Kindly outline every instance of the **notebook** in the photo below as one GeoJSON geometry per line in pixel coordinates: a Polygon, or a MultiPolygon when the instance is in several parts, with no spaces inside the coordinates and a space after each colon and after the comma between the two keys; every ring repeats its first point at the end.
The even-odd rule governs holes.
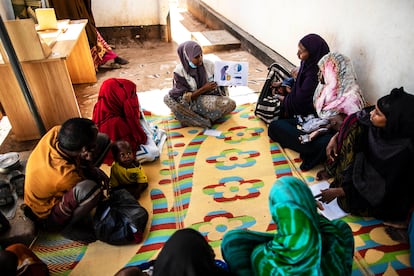
{"type": "Polygon", "coordinates": [[[58,25],[54,8],[38,8],[34,10],[36,11],[35,12],[38,23],[37,29],[38,31],[47,30],[56,30],[58,29],[58,25]]]}

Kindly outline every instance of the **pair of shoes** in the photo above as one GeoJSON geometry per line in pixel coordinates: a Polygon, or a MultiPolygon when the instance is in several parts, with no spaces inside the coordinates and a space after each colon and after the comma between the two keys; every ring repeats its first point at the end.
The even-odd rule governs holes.
{"type": "Polygon", "coordinates": [[[11,187],[9,183],[5,180],[0,180],[0,206],[7,206],[13,204],[15,200],[14,199],[11,187]]]}
{"type": "Polygon", "coordinates": [[[125,65],[129,63],[129,61],[118,56],[114,59],[114,62],[121,65],[125,65]]]}
{"type": "Polygon", "coordinates": [[[17,195],[18,196],[22,197],[24,194],[24,190],[25,174],[18,170],[14,170],[9,173],[9,181],[11,186],[14,187],[15,190],[17,195]]]}

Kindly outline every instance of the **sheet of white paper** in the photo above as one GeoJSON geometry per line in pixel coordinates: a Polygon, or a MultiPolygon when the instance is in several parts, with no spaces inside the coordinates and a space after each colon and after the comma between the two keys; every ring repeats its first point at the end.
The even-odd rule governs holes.
{"type": "Polygon", "coordinates": [[[222,133],[222,132],[217,130],[211,129],[206,129],[204,132],[205,135],[217,137],[221,135],[222,133]]]}
{"type": "Polygon", "coordinates": [[[219,60],[215,61],[214,80],[219,86],[247,86],[248,70],[248,62],[223,61],[219,60]]]}
{"type": "MultiPolygon", "coordinates": [[[[348,213],[344,212],[340,207],[337,202],[337,198],[328,204],[322,203],[322,205],[324,208],[324,210],[319,210],[320,213],[324,216],[330,220],[337,219],[341,218],[348,215],[348,213]]],[[[320,190],[329,188],[329,183],[326,181],[322,181],[317,183],[310,186],[311,191],[314,196],[320,194],[320,190]]]]}

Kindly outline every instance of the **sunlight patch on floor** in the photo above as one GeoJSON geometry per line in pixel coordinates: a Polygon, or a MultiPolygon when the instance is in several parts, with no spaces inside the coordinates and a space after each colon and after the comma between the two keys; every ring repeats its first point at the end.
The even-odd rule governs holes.
{"type": "MultiPolygon", "coordinates": [[[[152,90],[148,91],[138,92],[138,97],[140,105],[143,110],[149,111],[157,115],[169,115],[171,112],[169,108],[165,104],[163,100],[165,95],[169,92],[170,88],[161,89],[152,90]]],[[[235,100],[237,105],[240,105],[250,103],[255,103],[257,100],[258,94],[253,91],[253,90],[246,86],[239,86],[235,87],[229,87],[229,94],[232,99],[235,100]]]]}

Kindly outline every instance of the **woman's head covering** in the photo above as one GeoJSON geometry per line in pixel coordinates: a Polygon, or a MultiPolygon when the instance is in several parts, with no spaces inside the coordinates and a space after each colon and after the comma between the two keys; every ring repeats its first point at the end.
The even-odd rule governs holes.
{"type": "MultiPolygon", "coordinates": [[[[140,108],[137,95],[135,83],[127,79],[115,78],[111,78],[104,81],[101,85],[97,101],[94,107],[92,119],[96,124],[100,132],[107,134],[112,141],[123,140],[128,141],[134,151],[137,151],[140,144],[145,144],[147,140],[147,137],[140,123],[140,108]]],[[[107,164],[111,164],[113,160],[112,154],[109,153],[104,162],[107,164]]]]}
{"type": "Polygon", "coordinates": [[[257,255],[252,257],[254,264],[260,271],[260,275],[276,275],[272,263],[281,271],[280,275],[284,275],[288,272],[292,275],[306,274],[306,271],[311,272],[318,271],[320,266],[321,250],[322,241],[319,231],[319,217],[317,210],[316,202],[310,190],[305,183],[294,177],[282,177],[275,182],[269,194],[269,206],[271,215],[277,227],[277,232],[272,241],[267,244],[266,256],[257,255]],[[271,267],[266,268],[269,264],[271,267]]]}
{"type": "Polygon", "coordinates": [[[391,90],[390,94],[382,97],[377,101],[377,106],[386,117],[387,119],[386,125],[384,131],[386,136],[392,138],[405,138],[414,139],[414,95],[408,93],[404,91],[403,87],[399,88],[395,88],[391,90]]]}
{"type": "Polygon", "coordinates": [[[272,217],[277,227],[277,231],[272,241],[268,243],[262,252],[254,251],[252,259],[255,266],[260,275],[310,275],[321,270],[323,275],[346,275],[351,272],[353,258],[353,237],[352,232],[348,225],[341,221],[329,221],[318,214],[315,198],[306,183],[295,177],[287,176],[277,180],[270,191],[269,198],[269,206],[272,217]]]}
{"type": "Polygon", "coordinates": [[[176,231],[167,241],[164,245],[155,262],[153,276],[161,275],[164,276],[175,275],[190,276],[219,275],[219,270],[215,263],[215,255],[213,250],[200,232],[190,228],[184,228],[176,231]]]}
{"type": "Polygon", "coordinates": [[[302,62],[304,67],[307,67],[317,65],[318,61],[325,55],[330,51],[329,47],[325,40],[323,38],[316,34],[308,34],[301,39],[300,42],[307,50],[309,53],[309,58],[306,60],[302,62]]]}
{"type": "Polygon", "coordinates": [[[354,245],[352,232],[347,223],[337,220],[330,221],[318,214],[316,202],[309,187],[300,179],[290,176],[285,176],[276,181],[269,194],[269,206],[271,215],[277,229],[275,233],[244,230],[231,230],[224,235],[221,247],[223,256],[232,272],[238,275],[350,275],[352,269],[354,245]]]}
{"type": "Polygon", "coordinates": [[[284,101],[284,107],[288,117],[292,117],[295,115],[305,115],[314,114],[315,110],[313,104],[313,96],[318,83],[318,75],[319,69],[317,64],[320,59],[329,52],[329,47],[324,39],[316,34],[308,34],[299,41],[306,48],[309,53],[309,59],[301,61],[301,63],[297,78],[292,88],[291,93],[287,95],[284,101]]]}
{"type": "Polygon", "coordinates": [[[318,65],[324,79],[324,83],[319,83],[316,89],[313,99],[314,105],[319,118],[328,118],[341,113],[348,115],[361,110],[365,105],[365,101],[359,86],[356,81],[356,75],[352,64],[349,58],[337,52],[330,52],[320,59],[318,65]]]}
{"type": "Polygon", "coordinates": [[[188,41],[179,45],[177,52],[183,67],[188,74],[195,78],[198,88],[204,85],[207,81],[207,74],[204,65],[197,66],[197,68],[193,68],[189,65],[189,61],[201,54],[202,54],[202,48],[197,42],[193,41],[188,41]]]}
{"type": "Polygon", "coordinates": [[[190,72],[192,68],[190,67],[189,62],[190,61],[194,58],[202,54],[202,49],[200,45],[197,42],[193,41],[188,41],[179,45],[177,49],[177,52],[181,62],[185,70],[185,71],[190,72]]]}

